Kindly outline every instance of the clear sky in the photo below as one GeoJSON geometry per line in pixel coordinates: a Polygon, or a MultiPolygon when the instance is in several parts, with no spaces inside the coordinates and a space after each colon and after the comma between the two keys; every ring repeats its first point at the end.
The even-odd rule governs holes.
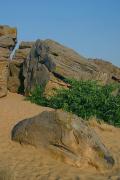
{"type": "Polygon", "coordinates": [[[18,41],[25,40],[36,40],[37,38],[42,39],[47,39],[45,38],[53,39],[65,45],[74,49],[82,55],[86,57],[101,58],[110,61],[114,64],[120,66],[120,0],[0,0],[0,24],[6,24],[12,26],[16,26],[18,29],[18,41]]]}

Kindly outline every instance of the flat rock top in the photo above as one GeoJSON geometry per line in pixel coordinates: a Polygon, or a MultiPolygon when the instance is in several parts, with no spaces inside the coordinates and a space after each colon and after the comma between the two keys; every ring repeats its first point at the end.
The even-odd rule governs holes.
{"type": "Polygon", "coordinates": [[[21,120],[25,118],[33,117],[43,111],[48,110],[48,108],[44,108],[31,103],[27,101],[24,101],[24,97],[20,95],[16,94],[9,93],[7,97],[0,99],[0,163],[0,172],[2,168],[7,171],[8,168],[12,172],[14,172],[15,180],[20,179],[24,180],[29,179],[29,180],[52,179],[60,179],[64,180],[67,179],[72,179],[74,180],[79,178],[82,180],[89,179],[96,180],[96,175],[98,180],[104,180],[108,179],[108,176],[113,176],[114,179],[120,176],[119,171],[120,173],[120,145],[119,141],[120,137],[120,129],[110,127],[108,131],[108,127],[107,124],[105,128],[101,127],[103,126],[98,127],[98,126],[94,124],[94,128],[102,139],[102,140],[107,146],[117,160],[117,164],[116,171],[114,170],[107,174],[102,175],[100,172],[96,172],[94,168],[90,165],[88,169],[85,168],[81,169],[69,166],[62,163],[56,160],[52,160],[45,152],[41,150],[37,150],[37,149],[31,146],[27,146],[23,145],[23,146],[10,140],[12,127],[21,120]]]}
{"type": "Polygon", "coordinates": [[[17,29],[6,25],[0,25],[0,37],[3,36],[8,36],[12,38],[16,38],[17,34],[17,29]]]}
{"type": "Polygon", "coordinates": [[[19,45],[19,49],[31,48],[35,42],[33,41],[22,41],[19,45]]]}

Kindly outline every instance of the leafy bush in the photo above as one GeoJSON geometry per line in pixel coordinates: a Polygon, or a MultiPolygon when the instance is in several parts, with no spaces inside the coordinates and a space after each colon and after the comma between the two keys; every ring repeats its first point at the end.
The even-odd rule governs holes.
{"type": "Polygon", "coordinates": [[[36,89],[32,92],[30,97],[27,98],[32,102],[40,105],[45,106],[51,107],[57,109],[62,109],[66,111],[71,112],[87,120],[88,119],[92,116],[96,116],[98,118],[103,120],[108,123],[116,126],[120,126],[120,95],[113,95],[113,91],[117,89],[119,85],[114,85],[116,84],[102,86],[97,83],[98,82],[92,81],[81,81],[71,80],[67,80],[65,81],[71,85],[72,86],[68,89],[63,89],[57,90],[56,95],[52,96],[53,97],[46,98],[44,95],[44,89],[41,87],[36,87],[36,89]]]}

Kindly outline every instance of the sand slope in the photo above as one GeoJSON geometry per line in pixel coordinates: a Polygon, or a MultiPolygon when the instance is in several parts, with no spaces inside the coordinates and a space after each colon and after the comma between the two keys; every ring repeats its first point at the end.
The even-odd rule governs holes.
{"type": "Polygon", "coordinates": [[[44,108],[31,103],[27,101],[24,101],[24,97],[20,95],[16,94],[9,93],[8,96],[0,99],[0,180],[2,180],[2,174],[6,174],[4,180],[10,179],[14,180],[50,180],[65,180],[63,179],[70,180],[94,180],[99,179],[97,180],[108,179],[117,179],[120,175],[120,129],[115,128],[110,126],[102,125],[101,126],[96,123],[91,123],[91,126],[93,126],[102,139],[103,142],[105,143],[112,153],[116,161],[116,165],[111,172],[98,172],[94,167],[90,166],[89,169],[82,168],[82,169],[70,166],[53,159],[42,150],[34,148],[34,147],[26,145],[21,145],[12,141],[11,140],[11,130],[16,123],[25,118],[30,117],[36,115],[44,110],[49,108],[44,108]]]}

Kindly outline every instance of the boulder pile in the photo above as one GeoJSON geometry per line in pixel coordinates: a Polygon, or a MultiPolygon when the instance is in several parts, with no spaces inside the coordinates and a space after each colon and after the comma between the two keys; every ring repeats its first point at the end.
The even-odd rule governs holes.
{"type": "Polygon", "coordinates": [[[12,92],[19,93],[27,94],[34,89],[36,85],[40,85],[45,86],[45,94],[48,96],[53,94],[55,90],[61,87],[67,88],[70,86],[64,81],[66,77],[67,78],[74,78],[78,80],[98,80],[102,84],[106,84],[111,82],[115,82],[120,83],[120,68],[117,67],[108,62],[102,60],[96,59],[88,59],[80,55],[75,51],[60,44],[59,43],[49,39],[45,40],[39,40],[39,39],[35,42],[26,42],[22,41],[19,45],[18,50],[17,48],[13,54],[13,48],[14,50],[17,40],[17,32],[16,28],[14,28],[7,26],[0,26],[0,97],[7,95],[7,89],[12,92]],[[11,53],[13,58],[10,60],[11,53]]]}
{"type": "Polygon", "coordinates": [[[23,68],[23,63],[29,54],[31,48],[34,43],[35,42],[26,42],[22,41],[19,45],[18,49],[16,49],[12,59],[12,61],[10,61],[9,66],[9,72],[8,87],[9,91],[13,92],[14,93],[24,93],[24,85],[23,68]]]}
{"type": "Polygon", "coordinates": [[[79,80],[95,80],[99,81],[103,85],[111,82],[115,80],[113,77],[119,78],[120,74],[120,68],[118,68],[110,64],[110,70],[109,68],[109,64],[106,63],[107,67],[107,70],[105,70],[106,65],[103,69],[101,64],[105,61],[99,61],[99,65],[96,61],[89,60],[83,57],[77,53],[73,50],[62,45],[56,42],[51,40],[46,40],[42,41],[38,39],[32,47],[30,53],[28,57],[24,62],[23,64],[24,74],[25,82],[24,80],[25,90],[26,95],[27,93],[35,88],[36,84],[41,85],[46,85],[46,87],[45,91],[46,95],[51,95],[55,89],[57,89],[61,87],[67,88],[68,86],[64,81],[65,78],[73,78],[79,80]]]}
{"type": "Polygon", "coordinates": [[[8,75],[8,68],[9,64],[10,56],[16,44],[17,31],[16,28],[12,28],[8,26],[0,26],[0,97],[6,96],[7,94],[8,75]]]}
{"type": "Polygon", "coordinates": [[[0,26],[0,59],[5,58],[7,59],[11,57],[10,56],[17,42],[17,32],[16,28],[12,28],[8,26],[0,26]]]}

